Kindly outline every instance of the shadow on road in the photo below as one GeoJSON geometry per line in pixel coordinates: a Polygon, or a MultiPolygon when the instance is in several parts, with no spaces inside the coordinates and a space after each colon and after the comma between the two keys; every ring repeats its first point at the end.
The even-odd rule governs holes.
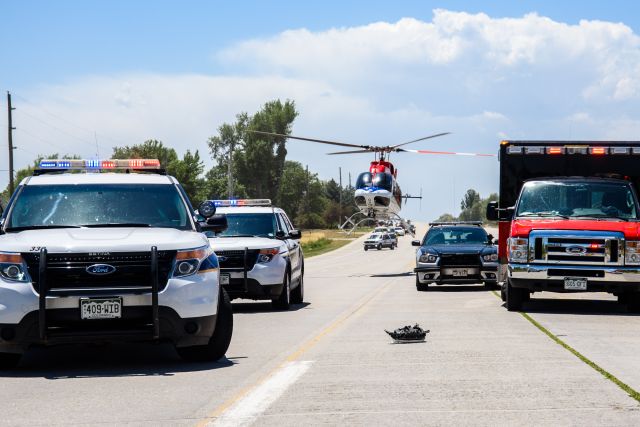
{"type": "Polygon", "coordinates": [[[410,272],[397,273],[393,273],[375,274],[369,275],[369,277],[376,278],[400,277],[407,277],[416,275],[414,273],[410,271],[410,272]]]}
{"type": "Polygon", "coordinates": [[[139,376],[170,376],[180,372],[192,372],[218,369],[233,366],[240,357],[230,359],[224,358],[217,362],[197,363],[184,362],[180,359],[172,345],[166,344],[151,345],[147,344],[110,344],[108,345],[69,345],[44,348],[40,347],[31,349],[24,355],[18,368],[8,371],[0,371],[0,378],[5,377],[21,378],[25,377],[40,377],[52,380],[62,379],[103,377],[107,378],[139,376]]]}
{"type": "Polygon", "coordinates": [[[438,285],[430,284],[427,291],[423,291],[424,293],[435,292],[491,292],[485,288],[483,284],[459,285],[438,285]]]}
{"type": "Polygon", "coordinates": [[[618,303],[617,301],[605,300],[565,299],[556,299],[536,298],[534,295],[531,300],[523,305],[523,311],[530,313],[572,314],[573,315],[600,315],[602,314],[620,316],[639,316],[640,313],[631,313],[627,311],[626,305],[618,303]]]}
{"type": "MultiPolygon", "coordinates": [[[[271,302],[260,301],[250,302],[246,302],[233,302],[232,305],[234,313],[243,313],[250,314],[270,312],[275,312],[282,311],[273,308],[271,302]]],[[[304,302],[300,304],[290,304],[289,312],[305,309],[310,306],[310,302],[304,302]]],[[[288,311],[284,310],[283,313],[285,313],[288,311]]]]}

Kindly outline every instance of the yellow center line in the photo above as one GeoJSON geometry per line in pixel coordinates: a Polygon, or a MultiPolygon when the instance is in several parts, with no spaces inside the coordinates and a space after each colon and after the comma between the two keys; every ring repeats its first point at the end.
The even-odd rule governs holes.
{"type": "MultiPolygon", "coordinates": [[[[370,302],[388,288],[391,283],[395,280],[395,278],[388,281],[379,288],[362,302],[344,316],[329,325],[287,357],[284,362],[280,364],[263,377],[253,384],[243,388],[239,392],[219,406],[196,425],[199,427],[205,427],[210,421],[219,417],[234,404],[243,398],[260,385],[266,381],[285,365],[300,358],[304,354],[313,348],[324,338],[360,311],[370,302]]],[[[414,261],[406,265],[408,269],[413,265],[414,261]]]]}

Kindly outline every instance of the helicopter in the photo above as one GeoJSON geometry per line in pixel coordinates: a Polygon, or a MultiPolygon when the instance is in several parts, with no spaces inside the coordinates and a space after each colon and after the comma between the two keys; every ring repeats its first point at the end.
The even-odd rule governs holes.
{"type": "Polygon", "coordinates": [[[404,222],[399,215],[404,199],[422,199],[422,190],[420,196],[403,195],[397,180],[398,171],[389,160],[391,153],[405,152],[418,154],[437,155],[449,155],[495,157],[494,154],[473,153],[408,149],[403,147],[410,144],[450,134],[450,132],[439,133],[420,138],[394,145],[380,146],[350,144],[341,142],[267,132],[251,130],[249,132],[261,135],[285,138],[318,143],[351,148],[356,149],[326,153],[330,155],[344,155],[368,153],[374,153],[374,160],[370,162],[368,171],[360,173],[356,181],[354,199],[358,211],[348,219],[340,228],[344,229],[348,226],[354,229],[361,223],[373,220],[377,221],[395,218],[404,222]],[[358,217],[362,217],[359,221],[355,222],[358,217]]]}

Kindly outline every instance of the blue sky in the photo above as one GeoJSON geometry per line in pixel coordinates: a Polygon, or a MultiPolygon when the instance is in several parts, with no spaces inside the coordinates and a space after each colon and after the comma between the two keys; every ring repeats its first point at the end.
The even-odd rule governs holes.
{"type": "MultiPolygon", "coordinates": [[[[453,131],[451,136],[413,147],[462,151],[494,152],[500,138],[541,138],[636,139],[640,128],[640,3],[617,1],[509,1],[486,3],[466,1],[431,2],[409,1],[240,2],[100,1],[24,1],[4,3],[2,12],[0,70],[1,88],[15,93],[16,166],[25,166],[37,153],[68,152],[84,155],[107,154],[112,146],[157,138],[181,152],[198,149],[208,161],[206,138],[241,111],[253,112],[271,98],[295,99],[301,114],[293,129],[296,134],[361,143],[395,143],[442,131],[453,131]]],[[[455,211],[464,190],[473,186],[483,194],[497,190],[497,165],[494,160],[405,156],[396,158],[404,191],[417,194],[421,187],[429,197],[419,210],[416,204],[407,208],[408,215],[428,220],[445,211],[455,211]]],[[[369,157],[326,157],[324,147],[289,143],[289,158],[307,164],[323,178],[336,177],[338,165],[354,175],[366,167],[369,157]]],[[[0,170],[6,169],[5,151],[0,151],[0,170]]],[[[0,171],[0,187],[6,186],[6,172],[0,171]]],[[[6,126],[5,114],[0,114],[0,125],[6,126]]]]}

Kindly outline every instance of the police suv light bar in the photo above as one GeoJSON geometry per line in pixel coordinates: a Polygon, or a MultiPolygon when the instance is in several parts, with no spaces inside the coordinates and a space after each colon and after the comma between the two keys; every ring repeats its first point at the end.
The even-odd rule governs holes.
{"type": "Polygon", "coordinates": [[[111,169],[160,170],[160,161],[157,159],[108,159],[104,160],[94,159],[87,160],[73,159],[45,159],[40,161],[39,166],[39,170],[96,170],[111,169]]]}
{"type": "Polygon", "coordinates": [[[483,222],[481,221],[435,221],[437,222],[433,222],[429,223],[429,226],[433,226],[452,225],[469,225],[482,226],[483,222]]]}
{"type": "Polygon", "coordinates": [[[253,206],[267,206],[267,207],[271,206],[271,199],[229,199],[227,200],[212,200],[216,207],[230,207],[253,206]]]}
{"type": "Polygon", "coordinates": [[[558,145],[546,146],[526,146],[510,145],[505,148],[508,155],[562,155],[566,154],[573,155],[586,155],[588,154],[598,156],[610,154],[613,155],[626,155],[631,154],[636,155],[640,154],[640,147],[616,146],[598,146],[576,145],[569,144],[562,146],[558,145]]]}

